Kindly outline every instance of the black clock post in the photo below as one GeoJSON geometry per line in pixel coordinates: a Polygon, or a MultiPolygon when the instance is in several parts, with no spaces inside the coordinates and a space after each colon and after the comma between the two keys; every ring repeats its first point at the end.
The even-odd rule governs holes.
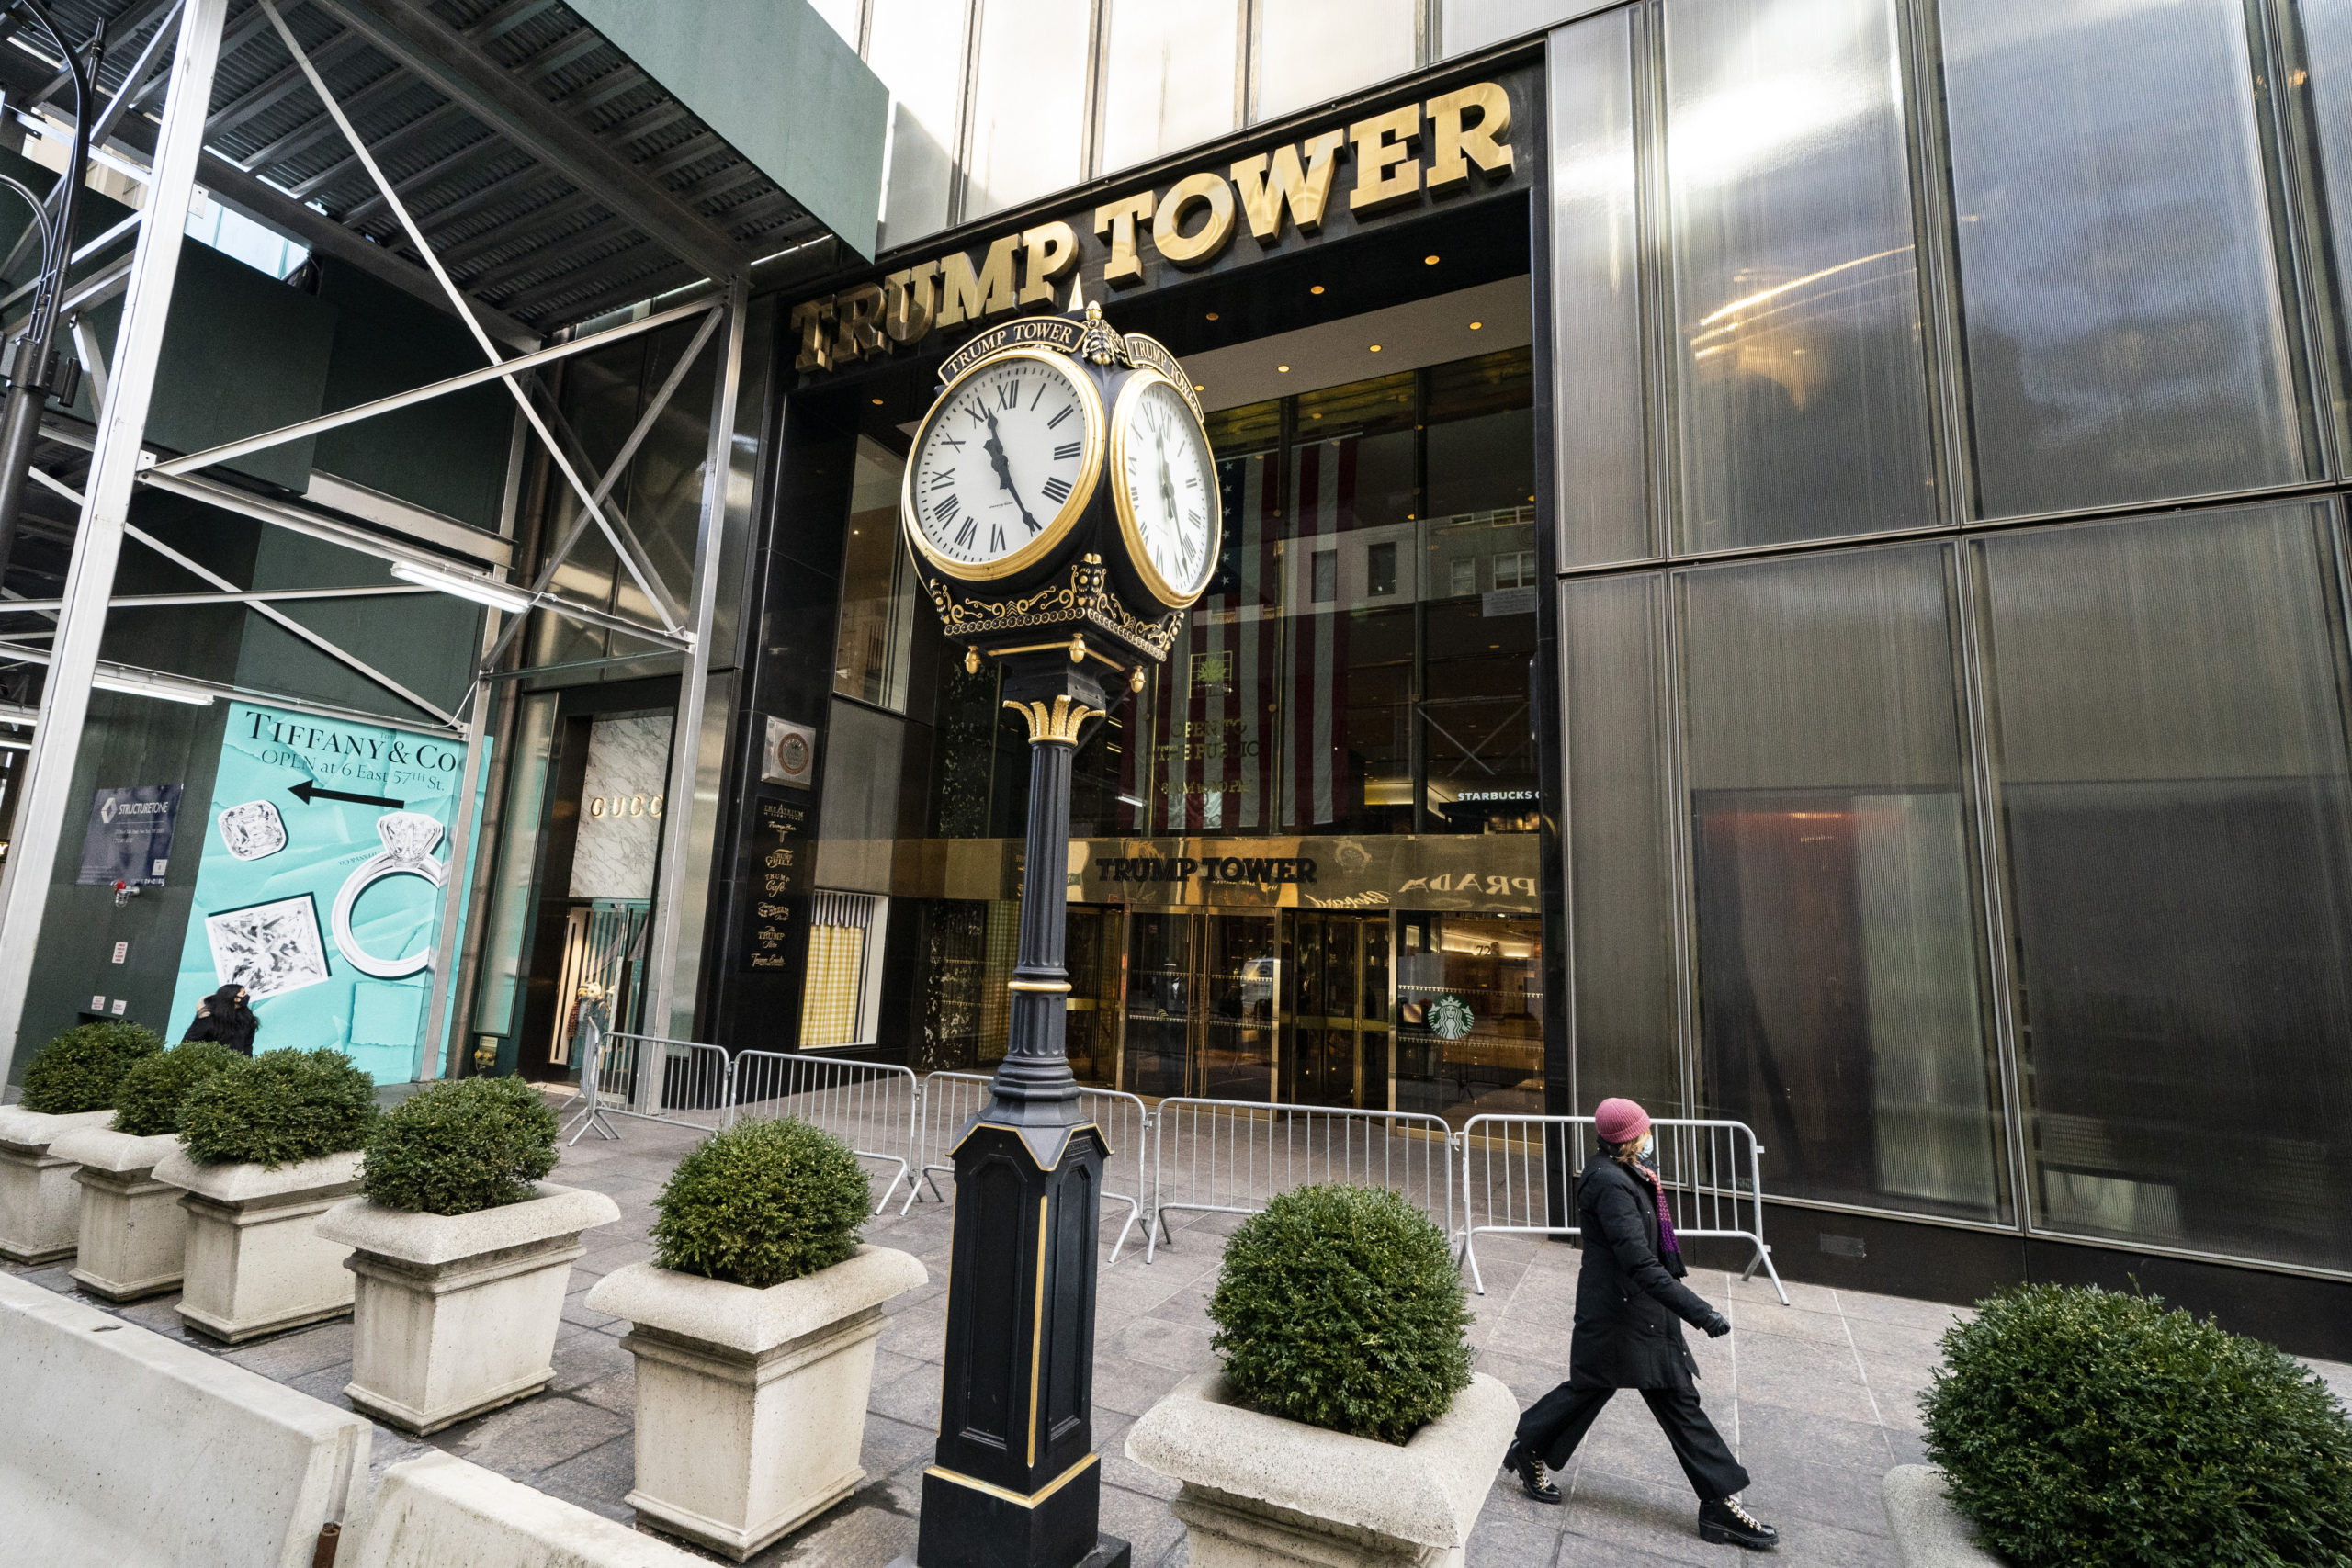
{"type": "Polygon", "coordinates": [[[934,1463],[924,1472],[917,1564],[930,1568],[1125,1568],[1128,1543],[1099,1533],[1100,1467],[1092,1444],[1091,1404],[1100,1189],[1107,1145],[1083,1108],[1065,1051],[1065,880],[1072,759],[1083,729],[1106,710],[1104,681],[1058,649],[1008,658],[1002,691],[1026,724],[1032,753],[1017,963],[1011,987],[1008,1051],[994,1078],[992,1102],[966,1131],[952,1154],[956,1189],[940,1433],[934,1463]]]}
{"type": "MultiPolygon", "coordinates": [[[[1143,688],[1145,666],[1164,660],[1207,575],[1173,586],[1138,563],[1135,502],[1104,470],[1120,468],[1119,396],[1141,379],[1178,388],[1198,431],[1199,407],[1180,365],[1150,339],[1119,334],[1074,296],[1070,315],[1029,318],[980,334],[942,365],[943,392],[918,434],[901,505],[902,524],[948,636],[967,645],[967,670],[997,661],[1003,705],[1020,715],[1030,743],[1030,788],[1016,965],[1010,985],[1008,1044],[987,1106],[965,1126],[951,1154],[956,1184],[940,1436],[922,1483],[921,1529],[911,1568],[1126,1568],[1129,1546],[1100,1531],[1101,1470],[1092,1442],[1091,1397],[1100,1190],[1108,1145],[1088,1112],[1066,1055],[1066,889],[1073,754],[1113,704],[1143,688]],[[1074,445],[1058,400],[1017,399],[1007,370],[1043,360],[1085,412],[1074,445]],[[1033,536],[1016,548],[989,557],[991,535],[956,526],[985,505],[1001,516],[1012,504],[1033,536]],[[993,473],[965,496],[960,454],[985,424],[993,473]],[[1053,467],[1043,480],[1020,466],[1041,448],[1022,420],[1048,421],[1053,467]],[[926,463],[932,436],[960,457],[926,463]],[[940,430],[947,410],[965,411],[951,433],[940,430]],[[1004,400],[974,406],[976,390],[1004,400]]],[[[1218,515],[1214,493],[1192,517],[1214,548],[1218,515]]]]}

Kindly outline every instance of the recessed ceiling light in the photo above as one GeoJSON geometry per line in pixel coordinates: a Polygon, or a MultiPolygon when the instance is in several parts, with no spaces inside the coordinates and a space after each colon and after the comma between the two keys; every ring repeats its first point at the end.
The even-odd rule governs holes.
{"type": "Polygon", "coordinates": [[[1194,383],[1194,390],[1197,392],[1205,390],[1205,385],[1201,383],[1194,383]]]}
{"type": "Polygon", "coordinates": [[[1323,413],[1319,412],[1315,412],[1310,415],[1310,419],[1319,421],[1324,417],[1323,413]]]}
{"type": "Polygon", "coordinates": [[[1318,284],[1310,287],[1310,294],[1319,296],[1325,292],[1325,286],[1318,284]]]}
{"type": "Polygon", "coordinates": [[[1430,254],[1424,257],[1425,265],[1439,265],[1440,257],[1435,254],[1430,254]]]}
{"type": "Polygon", "coordinates": [[[874,406],[882,406],[884,402],[883,399],[879,397],[876,397],[871,400],[874,406]]]}
{"type": "Polygon", "coordinates": [[[1382,345],[1377,344],[1369,345],[1369,352],[1375,353],[1382,352],[1382,345]]]}
{"type": "Polygon", "coordinates": [[[1277,365],[1278,373],[1288,373],[1291,367],[1287,365],[1277,365]]]}
{"type": "Polygon", "coordinates": [[[1212,310],[1205,313],[1205,319],[1211,321],[1215,321],[1220,319],[1218,312],[1212,310]]]}
{"type": "Polygon", "coordinates": [[[1482,330],[1483,326],[1483,322],[1478,321],[1474,321],[1469,323],[1469,329],[1473,331],[1482,330]]]}

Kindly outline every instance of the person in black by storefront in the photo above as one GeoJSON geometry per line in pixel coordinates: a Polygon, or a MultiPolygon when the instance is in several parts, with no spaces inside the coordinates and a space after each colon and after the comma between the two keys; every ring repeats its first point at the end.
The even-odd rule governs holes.
{"type": "Polygon", "coordinates": [[[248,1006],[245,987],[232,984],[224,986],[199,1003],[197,1013],[183,1038],[183,1042],[208,1041],[220,1043],[245,1056],[251,1056],[259,1021],[248,1006]]]}
{"type": "Polygon", "coordinates": [[[1647,1113],[1633,1100],[1612,1097],[1598,1106],[1595,1120],[1602,1157],[1589,1163],[1579,1182],[1578,1203],[1583,1246],[1567,1380],[1523,1414],[1503,1463],[1535,1501],[1559,1504],[1563,1495],[1545,1472],[1563,1468],[1616,1389],[1637,1389],[1648,1404],[1700,1499],[1699,1533],[1710,1543],[1776,1548],[1778,1532],[1751,1517],[1736,1500],[1750,1480],[1702,1410],[1694,1385],[1698,1368],[1682,1333],[1685,1322],[1717,1338],[1731,1332],[1728,1319],[1680,1282],[1686,1272],[1659,1179],[1642,1160],[1653,1142],[1647,1113]]]}

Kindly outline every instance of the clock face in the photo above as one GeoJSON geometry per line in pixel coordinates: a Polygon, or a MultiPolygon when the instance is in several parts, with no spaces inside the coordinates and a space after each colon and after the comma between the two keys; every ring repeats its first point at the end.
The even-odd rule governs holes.
{"type": "Polygon", "coordinates": [[[1148,589],[1170,608],[1189,605],[1205,587],[1213,570],[1221,536],[1221,505],[1212,456],[1204,432],[1180,390],[1155,371],[1139,371],[1121,390],[1113,420],[1112,457],[1116,507],[1130,553],[1148,589]]]}
{"type": "Polygon", "coordinates": [[[1099,395],[1086,374],[1057,353],[1016,349],[979,362],[944,393],[920,428],[908,468],[902,503],[917,549],[938,570],[966,580],[988,580],[1018,571],[1052,549],[1089,502],[1101,473],[1103,417],[1099,395]]]}

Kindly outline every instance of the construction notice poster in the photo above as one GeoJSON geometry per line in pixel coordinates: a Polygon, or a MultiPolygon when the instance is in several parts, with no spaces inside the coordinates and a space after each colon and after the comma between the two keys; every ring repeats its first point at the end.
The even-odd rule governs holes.
{"type": "Polygon", "coordinates": [[[416,1077],[437,951],[444,887],[465,869],[447,863],[465,765],[460,739],[350,722],[243,702],[232,704],[210,801],[170,1021],[175,1037],[192,1021],[198,1000],[226,984],[243,985],[260,1024],[254,1049],[333,1047],[345,1052],[380,1084],[416,1077]]]}

